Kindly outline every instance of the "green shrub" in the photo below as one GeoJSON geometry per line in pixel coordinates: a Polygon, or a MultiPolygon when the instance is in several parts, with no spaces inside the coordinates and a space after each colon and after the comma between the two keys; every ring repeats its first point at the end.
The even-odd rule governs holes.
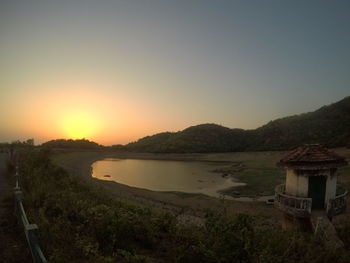
{"type": "MultiPolygon", "coordinates": [[[[218,262],[223,263],[235,262],[272,263],[284,262],[291,263],[322,263],[326,262],[339,263],[347,262],[350,257],[349,253],[342,249],[335,251],[323,247],[320,242],[311,235],[297,232],[287,232],[263,222],[263,219],[242,214],[234,216],[226,216],[208,211],[205,226],[185,225],[179,225],[174,214],[131,203],[130,201],[112,198],[104,194],[101,190],[77,181],[68,175],[66,171],[52,164],[46,151],[29,151],[23,157],[21,172],[24,191],[25,206],[28,211],[30,221],[39,225],[41,236],[41,243],[45,253],[51,262],[100,262],[104,263],[125,262],[141,263],[162,262],[168,262],[191,263],[195,262],[210,263],[218,262]]],[[[346,226],[340,231],[342,240],[349,246],[350,227],[346,226]]]]}

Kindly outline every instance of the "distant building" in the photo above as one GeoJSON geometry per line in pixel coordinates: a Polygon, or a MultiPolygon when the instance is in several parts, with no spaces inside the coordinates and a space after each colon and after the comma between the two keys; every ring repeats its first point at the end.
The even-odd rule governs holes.
{"type": "Polygon", "coordinates": [[[285,184],[276,186],[274,206],[284,213],[284,225],[300,223],[305,227],[312,226],[311,218],[315,213],[318,216],[326,216],[331,220],[333,216],[343,213],[346,209],[346,200],[347,190],[337,184],[337,167],[348,165],[345,159],[324,147],[318,144],[310,144],[298,148],[287,154],[277,165],[285,167],[287,171],[285,184]]]}

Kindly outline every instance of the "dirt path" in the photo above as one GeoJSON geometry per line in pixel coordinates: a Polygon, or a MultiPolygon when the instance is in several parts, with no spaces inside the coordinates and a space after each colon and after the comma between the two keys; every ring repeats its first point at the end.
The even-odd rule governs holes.
{"type": "Polygon", "coordinates": [[[12,192],[12,188],[13,182],[11,177],[6,168],[6,155],[0,152],[0,262],[9,263],[23,263],[32,262],[30,253],[26,243],[25,237],[23,232],[21,228],[17,225],[17,220],[14,214],[14,201],[12,192]]]}

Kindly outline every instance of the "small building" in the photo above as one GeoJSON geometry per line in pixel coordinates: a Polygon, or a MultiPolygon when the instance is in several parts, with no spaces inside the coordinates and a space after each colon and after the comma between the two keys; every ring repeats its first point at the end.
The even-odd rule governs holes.
{"type": "Polygon", "coordinates": [[[346,200],[347,190],[337,184],[337,167],[348,165],[346,160],[324,147],[318,144],[309,144],[298,148],[288,153],[285,157],[281,159],[278,165],[286,168],[286,180],[285,184],[277,186],[275,190],[275,207],[284,212],[285,218],[299,219],[306,220],[311,217],[314,212],[320,215],[326,215],[329,219],[346,211],[346,200]]]}

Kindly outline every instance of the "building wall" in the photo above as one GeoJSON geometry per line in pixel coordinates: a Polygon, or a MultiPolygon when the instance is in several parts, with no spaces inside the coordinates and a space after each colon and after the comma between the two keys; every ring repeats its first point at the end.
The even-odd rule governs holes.
{"type": "Polygon", "coordinates": [[[307,197],[308,195],[308,178],[307,176],[299,175],[295,172],[295,170],[289,168],[287,169],[286,184],[286,194],[295,196],[300,197],[307,197]]]}
{"type": "MultiPolygon", "coordinates": [[[[295,170],[287,168],[286,185],[286,194],[287,194],[299,197],[308,197],[308,191],[309,177],[304,175],[298,175],[295,171],[295,170]]],[[[320,172],[318,176],[326,176],[327,178],[326,185],[325,202],[325,206],[327,206],[329,199],[335,198],[336,194],[337,177],[335,173],[331,173],[330,170],[324,170],[320,172]]]]}
{"type": "Polygon", "coordinates": [[[325,201],[325,205],[327,205],[329,200],[335,198],[336,194],[336,190],[337,178],[336,174],[332,174],[330,172],[327,176],[326,190],[325,201]]]}

